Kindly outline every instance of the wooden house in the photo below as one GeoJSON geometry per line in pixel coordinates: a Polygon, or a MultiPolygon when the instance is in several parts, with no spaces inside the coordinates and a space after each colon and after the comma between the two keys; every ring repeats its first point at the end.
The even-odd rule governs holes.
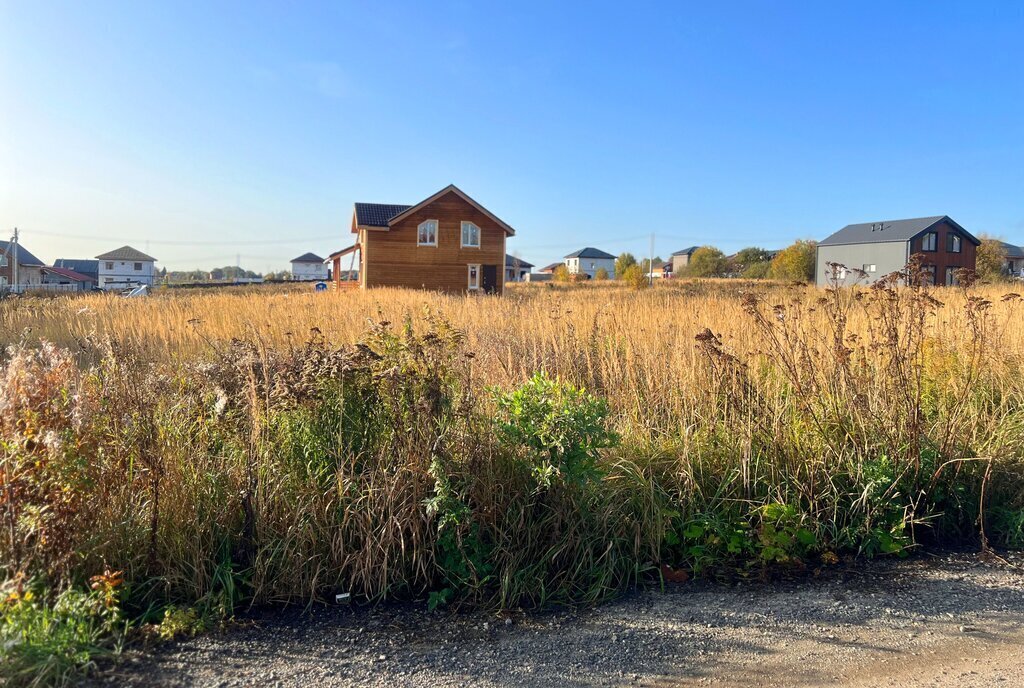
{"type": "Polygon", "coordinates": [[[356,236],[356,242],[348,248],[331,254],[335,276],[349,270],[358,270],[359,285],[363,288],[388,286],[435,290],[448,292],[501,293],[505,284],[506,238],[515,234],[512,228],[455,186],[451,185],[415,205],[355,203],[350,231],[356,236]]]}

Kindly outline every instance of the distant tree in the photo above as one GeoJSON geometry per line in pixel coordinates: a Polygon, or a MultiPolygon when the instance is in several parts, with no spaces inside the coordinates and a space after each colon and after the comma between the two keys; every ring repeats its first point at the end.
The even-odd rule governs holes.
{"type": "Polygon", "coordinates": [[[573,276],[568,272],[568,267],[564,264],[560,264],[553,270],[552,275],[553,281],[563,283],[569,282],[573,276]]]}
{"type": "Polygon", "coordinates": [[[710,246],[704,246],[699,248],[692,254],[683,274],[688,277],[723,277],[729,272],[730,264],[725,255],[717,248],[710,246]]]}
{"type": "Polygon", "coordinates": [[[992,281],[1004,278],[1004,251],[1001,240],[984,235],[980,237],[981,243],[977,249],[976,260],[976,272],[979,278],[992,281]]]}
{"type": "Polygon", "coordinates": [[[782,251],[772,260],[768,275],[773,279],[807,282],[813,281],[815,272],[816,241],[810,240],[799,240],[782,251]]]}
{"type": "Polygon", "coordinates": [[[770,261],[764,261],[750,264],[743,268],[740,274],[747,279],[764,279],[768,277],[771,265],[770,261]]]}
{"type": "Polygon", "coordinates": [[[609,274],[607,270],[603,267],[596,269],[593,279],[596,281],[605,281],[609,279],[609,274]]]}
{"type": "MultiPolygon", "coordinates": [[[[644,258],[641,262],[641,269],[645,275],[651,271],[651,267],[652,261],[648,258],[644,258]]],[[[657,256],[653,259],[653,263],[656,267],[664,262],[660,257],[661,256],[657,256]]]]}
{"type": "Polygon", "coordinates": [[[626,270],[630,267],[637,264],[636,258],[630,253],[624,252],[616,259],[614,268],[616,279],[622,279],[626,270]]]}
{"type": "Polygon", "coordinates": [[[225,270],[220,268],[214,268],[210,273],[210,278],[213,280],[221,280],[225,279],[225,270]]]}
{"type": "Polygon", "coordinates": [[[625,269],[621,279],[635,289],[642,289],[648,286],[648,280],[640,265],[635,263],[625,269]]]}

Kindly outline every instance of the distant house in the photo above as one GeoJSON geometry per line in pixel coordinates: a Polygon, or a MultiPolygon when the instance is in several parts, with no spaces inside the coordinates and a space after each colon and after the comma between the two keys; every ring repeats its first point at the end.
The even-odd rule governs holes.
{"type": "Polygon", "coordinates": [[[816,283],[820,286],[831,284],[835,280],[839,285],[860,282],[870,283],[885,275],[901,270],[910,262],[912,256],[917,256],[925,273],[934,285],[956,285],[958,271],[962,269],[974,270],[976,266],[976,250],[981,242],[946,215],[921,218],[873,222],[848,225],[817,244],[816,253],[816,283]],[[834,275],[830,264],[842,265],[834,275]]]}
{"type": "Polygon", "coordinates": [[[95,286],[99,280],[99,261],[94,259],[69,259],[59,258],[53,262],[53,267],[68,269],[90,278],[95,286]]]}
{"type": "Polygon", "coordinates": [[[506,255],[505,260],[505,282],[518,282],[525,281],[534,265],[519,258],[510,255],[506,255]]]}
{"type": "Polygon", "coordinates": [[[292,279],[298,281],[324,281],[329,279],[329,269],[324,259],[317,255],[312,253],[306,253],[291,260],[291,269],[292,279]]]}
{"type": "Polygon", "coordinates": [[[560,266],[565,265],[564,261],[559,261],[540,268],[537,272],[547,274],[552,274],[556,268],[560,266]]]}
{"type": "Polygon", "coordinates": [[[680,274],[688,265],[693,254],[700,247],[696,246],[692,246],[672,253],[666,264],[664,271],[664,276],[669,277],[680,274]]]}
{"type": "Polygon", "coordinates": [[[0,241],[0,292],[13,291],[19,292],[27,289],[38,288],[42,283],[42,275],[41,268],[45,265],[43,261],[36,257],[20,243],[15,246],[6,241],[0,241]],[[17,284],[14,283],[15,263],[17,263],[17,284]]]}
{"type": "Polygon", "coordinates": [[[413,206],[375,203],[355,203],[351,230],[358,238],[350,250],[359,252],[359,280],[362,287],[390,286],[473,293],[501,293],[504,287],[506,246],[507,237],[514,235],[514,229],[454,185],[450,185],[413,206]]]}
{"type": "Polygon", "coordinates": [[[153,286],[155,271],[154,266],[156,259],[129,246],[124,246],[115,250],[97,256],[98,266],[98,279],[97,286],[105,290],[121,290],[142,285],[153,286]]]}
{"type": "Polygon", "coordinates": [[[1002,248],[1003,260],[1003,272],[1008,275],[1019,277],[1024,277],[1024,248],[1004,242],[1000,242],[1002,248]]]}
{"type": "Polygon", "coordinates": [[[43,266],[41,270],[42,274],[42,284],[48,288],[60,289],[66,291],[90,291],[96,286],[95,278],[75,271],[68,268],[43,266]]]}
{"type": "Polygon", "coordinates": [[[615,277],[615,256],[593,247],[586,247],[565,256],[564,262],[570,274],[583,274],[592,279],[598,270],[604,268],[607,272],[610,279],[615,277]]]}

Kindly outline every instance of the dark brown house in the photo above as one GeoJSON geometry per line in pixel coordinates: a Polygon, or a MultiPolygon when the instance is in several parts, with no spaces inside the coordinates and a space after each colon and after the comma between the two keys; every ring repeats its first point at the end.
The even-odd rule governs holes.
{"type": "Polygon", "coordinates": [[[356,244],[330,255],[335,275],[340,276],[351,268],[358,270],[359,284],[363,288],[385,286],[427,289],[449,292],[502,293],[505,281],[506,239],[515,233],[512,228],[455,186],[450,185],[416,205],[355,203],[350,231],[356,235],[356,244]]]}

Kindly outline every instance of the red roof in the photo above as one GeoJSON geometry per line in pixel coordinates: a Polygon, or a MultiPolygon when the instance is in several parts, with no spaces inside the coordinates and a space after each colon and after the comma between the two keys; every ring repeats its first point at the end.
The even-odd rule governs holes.
{"type": "Polygon", "coordinates": [[[74,271],[68,268],[54,267],[47,266],[42,268],[42,271],[58,275],[70,279],[81,282],[92,281],[91,277],[82,274],[74,271]]]}

